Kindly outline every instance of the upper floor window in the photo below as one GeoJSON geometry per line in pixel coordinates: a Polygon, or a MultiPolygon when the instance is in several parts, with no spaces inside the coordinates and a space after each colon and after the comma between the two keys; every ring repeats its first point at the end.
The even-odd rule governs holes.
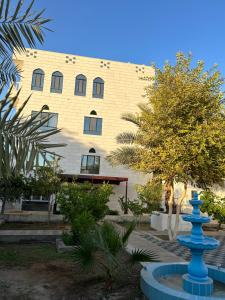
{"type": "Polygon", "coordinates": [[[63,74],[61,72],[57,71],[52,74],[51,85],[51,92],[56,93],[62,93],[63,83],[63,74]]]}
{"type": "MultiPolygon", "coordinates": [[[[41,112],[37,117],[36,121],[43,122],[46,118],[50,117],[49,118],[40,128],[40,130],[44,131],[47,130],[57,128],[58,116],[58,114],[56,113],[45,112],[41,112]]],[[[32,111],[32,116],[34,116],[38,114],[38,112],[36,111],[32,111]]]]}
{"type": "Polygon", "coordinates": [[[96,98],[103,98],[104,94],[104,83],[103,79],[102,79],[99,77],[98,77],[94,79],[93,84],[93,97],[96,98]]]}
{"type": "Polygon", "coordinates": [[[80,173],[83,174],[99,174],[100,164],[100,156],[92,155],[82,155],[81,162],[81,168],[80,173]]]}
{"type": "Polygon", "coordinates": [[[89,153],[96,153],[96,150],[94,148],[90,148],[89,153]]]}
{"type": "Polygon", "coordinates": [[[33,71],[32,80],[31,88],[32,90],[43,91],[44,79],[44,71],[41,69],[37,69],[33,71]]]}
{"type": "Polygon", "coordinates": [[[102,118],[88,117],[84,117],[84,134],[99,135],[103,134],[102,133],[102,118]]]}
{"type": "Polygon", "coordinates": [[[75,95],[84,96],[86,96],[86,86],[87,80],[85,76],[81,74],[76,76],[75,85],[75,95]]]}

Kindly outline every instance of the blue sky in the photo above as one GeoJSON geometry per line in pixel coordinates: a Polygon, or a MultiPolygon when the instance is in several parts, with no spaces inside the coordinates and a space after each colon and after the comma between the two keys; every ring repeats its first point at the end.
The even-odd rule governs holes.
{"type": "Polygon", "coordinates": [[[66,0],[62,1],[50,0],[36,0],[36,8],[41,8],[46,7],[46,16],[54,19],[49,26],[55,33],[47,33],[45,45],[37,48],[86,56],[103,58],[149,65],[151,62],[155,62],[157,66],[162,66],[166,60],[174,62],[176,52],[181,50],[186,53],[191,51],[195,60],[205,60],[207,68],[211,67],[214,63],[218,64],[221,71],[225,76],[225,0],[219,0],[106,0],[66,0]]]}

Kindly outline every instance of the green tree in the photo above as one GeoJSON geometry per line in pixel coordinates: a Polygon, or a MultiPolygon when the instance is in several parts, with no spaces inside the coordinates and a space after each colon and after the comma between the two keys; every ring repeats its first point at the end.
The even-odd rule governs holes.
{"type": "Polygon", "coordinates": [[[6,202],[11,202],[20,200],[20,198],[24,193],[26,186],[26,182],[25,178],[21,175],[15,176],[17,177],[12,176],[9,178],[4,178],[0,179],[0,199],[2,203],[1,210],[1,214],[3,214],[5,209],[6,202]]]}
{"type": "Polygon", "coordinates": [[[44,26],[51,20],[49,19],[43,18],[44,9],[40,11],[33,11],[33,8],[35,1],[33,0],[30,3],[26,8],[24,5],[24,0],[20,0],[15,3],[15,0],[12,5],[10,0],[1,0],[0,3],[0,86],[4,85],[4,84],[16,81],[21,71],[18,66],[15,66],[12,60],[12,54],[25,51],[25,47],[26,43],[29,47],[36,47],[37,42],[44,43],[44,30],[48,29],[44,26]]]}
{"type": "Polygon", "coordinates": [[[51,204],[55,199],[56,194],[60,191],[61,185],[61,180],[59,176],[60,175],[62,171],[59,167],[58,162],[58,160],[53,160],[55,161],[49,162],[49,166],[36,166],[36,167],[33,171],[33,176],[32,176],[27,179],[26,190],[28,196],[33,195],[40,195],[49,199],[48,212],[48,220],[50,223],[51,208],[51,204]]]}
{"type": "Polygon", "coordinates": [[[193,183],[202,188],[209,187],[216,183],[220,183],[225,176],[225,141],[224,96],[221,90],[223,79],[215,67],[208,71],[204,71],[204,64],[201,60],[192,68],[192,57],[178,52],[175,66],[166,63],[163,69],[155,68],[155,77],[150,79],[150,84],[146,89],[147,103],[139,105],[140,113],[123,115],[123,119],[136,124],[136,131],[121,133],[117,138],[118,143],[125,144],[111,153],[108,159],[113,165],[121,164],[126,165],[133,169],[147,173],[153,173],[155,178],[163,181],[169,192],[169,207],[168,230],[170,239],[176,236],[176,232],[179,224],[179,216],[182,203],[185,198],[188,183],[193,183]],[[175,182],[181,182],[185,185],[183,192],[177,202],[176,217],[176,225],[172,233],[171,223],[175,182]]]}

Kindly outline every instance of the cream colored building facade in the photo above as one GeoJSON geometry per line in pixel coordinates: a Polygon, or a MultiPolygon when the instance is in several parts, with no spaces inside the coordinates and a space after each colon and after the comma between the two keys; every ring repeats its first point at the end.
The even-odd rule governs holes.
{"type": "Polygon", "coordinates": [[[39,111],[44,104],[49,107],[48,112],[57,114],[57,127],[63,130],[53,138],[54,141],[67,144],[68,145],[55,151],[64,157],[59,161],[64,174],[90,178],[94,180],[100,178],[112,178],[114,184],[114,192],[110,205],[112,209],[119,209],[117,198],[125,195],[126,187],[126,179],[128,183],[127,196],[131,199],[136,198],[135,185],[143,183],[147,180],[143,175],[121,167],[111,167],[105,158],[110,152],[118,147],[115,136],[124,131],[135,131],[135,126],[121,119],[122,113],[134,113],[138,111],[137,104],[144,101],[145,88],[148,83],[143,77],[154,75],[154,69],[148,66],[73,55],[32,49],[27,49],[26,53],[14,56],[14,60],[22,70],[22,78],[20,83],[21,91],[18,106],[32,93],[31,98],[25,109],[25,114],[29,115],[34,111],[39,111]],[[87,159],[88,156],[100,156],[99,172],[95,170],[93,175],[91,170],[81,170],[81,160],[87,159]],[[55,92],[53,84],[60,85],[61,91],[55,92]],[[52,84],[52,74],[63,76],[54,79],[56,83],[52,84]],[[78,95],[75,94],[76,78],[82,80],[77,83],[78,95]],[[103,119],[97,126],[93,118],[103,119]],[[32,80],[35,69],[39,75],[32,80]],[[90,130],[88,134],[84,126],[84,122],[90,130]],[[37,90],[34,85],[43,86],[37,90]],[[90,131],[99,127],[97,132],[90,131]],[[83,83],[86,77],[86,87],[83,83]]]}

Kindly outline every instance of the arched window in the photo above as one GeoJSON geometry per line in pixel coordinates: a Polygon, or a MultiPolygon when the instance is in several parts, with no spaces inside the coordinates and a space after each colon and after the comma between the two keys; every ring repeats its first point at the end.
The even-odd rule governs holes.
{"type": "Polygon", "coordinates": [[[92,147],[89,151],[89,153],[96,153],[96,150],[93,148],[92,147]]]}
{"type": "Polygon", "coordinates": [[[103,79],[102,79],[99,77],[98,77],[94,79],[93,84],[93,97],[96,98],[103,98],[104,94],[104,83],[103,79]]]}
{"type": "Polygon", "coordinates": [[[97,112],[94,110],[93,109],[90,113],[90,115],[97,115],[97,112]]]}
{"type": "Polygon", "coordinates": [[[56,93],[62,93],[63,83],[63,74],[61,72],[57,71],[52,74],[51,85],[51,92],[56,93]]]}
{"type": "Polygon", "coordinates": [[[75,95],[84,96],[86,96],[86,86],[87,80],[85,76],[81,74],[76,76],[75,85],[75,95]]]}
{"type": "Polygon", "coordinates": [[[33,71],[32,80],[31,88],[32,90],[43,91],[44,79],[44,71],[41,69],[37,69],[33,71]]]}

